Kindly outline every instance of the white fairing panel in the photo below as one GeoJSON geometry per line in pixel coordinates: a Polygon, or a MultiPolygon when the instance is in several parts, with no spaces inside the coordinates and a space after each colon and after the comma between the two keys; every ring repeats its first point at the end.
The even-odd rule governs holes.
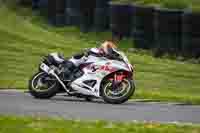
{"type": "Polygon", "coordinates": [[[78,91],[78,92],[82,93],[86,95],[93,95],[97,97],[100,97],[100,91],[99,93],[100,87],[100,85],[103,78],[109,74],[115,71],[123,69],[124,70],[129,71],[129,70],[126,64],[122,62],[114,60],[108,60],[107,58],[101,57],[97,57],[89,55],[88,60],[87,59],[86,63],[93,63],[83,69],[84,73],[84,75],[77,79],[73,82],[72,81],[71,87],[78,91]],[[91,87],[82,82],[88,80],[96,80],[97,82],[94,87],[91,87]],[[110,70],[105,70],[105,66],[110,70]],[[90,89],[85,89],[84,86],[88,88],[90,89]]]}

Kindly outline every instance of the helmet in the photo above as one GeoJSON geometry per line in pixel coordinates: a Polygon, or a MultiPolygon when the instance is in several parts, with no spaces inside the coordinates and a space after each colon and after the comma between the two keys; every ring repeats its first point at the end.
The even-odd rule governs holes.
{"type": "Polygon", "coordinates": [[[111,54],[109,53],[110,49],[117,48],[117,47],[114,42],[110,41],[105,41],[105,42],[101,44],[101,48],[105,54],[111,54]]]}

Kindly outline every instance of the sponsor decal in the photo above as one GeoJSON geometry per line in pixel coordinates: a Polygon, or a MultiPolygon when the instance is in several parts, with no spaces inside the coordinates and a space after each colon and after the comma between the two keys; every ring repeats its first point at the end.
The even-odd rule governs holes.
{"type": "Polygon", "coordinates": [[[100,71],[113,72],[117,69],[109,65],[112,63],[109,62],[104,65],[101,65],[103,66],[93,64],[87,67],[89,69],[93,72],[100,71]]]}

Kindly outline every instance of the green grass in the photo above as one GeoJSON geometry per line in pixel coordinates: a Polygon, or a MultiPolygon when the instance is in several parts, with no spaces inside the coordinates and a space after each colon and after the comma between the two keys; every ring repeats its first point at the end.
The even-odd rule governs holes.
{"type": "Polygon", "coordinates": [[[168,124],[161,124],[150,122],[152,123],[143,123],[129,122],[123,123],[117,122],[95,121],[89,121],[69,120],[65,120],[58,118],[51,119],[47,118],[35,117],[22,117],[4,116],[0,116],[0,132],[3,133],[36,133],[34,132],[41,133],[45,133],[43,132],[50,133],[103,133],[101,132],[108,133],[199,133],[200,131],[200,126],[198,125],[188,125],[168,124]]]}
{"type": "MultiPolygon", "coordinates": [[[[49,26],[42,17],[37,17],[38,13],[34,13],[30,10],[25,8],[12,8],[1,5],[0,10],[0,76],[0,88],[18,88],[27,89],[27,84],[29,79],[36,71],[42,57],[48,53],[57,51],[65,54],[65,56],[69,56],[80,51],[84,48],[95,47],[97,42],[111,37],[111,33],[94,33],[82,34],[77,28],[71,27],[57,28],[49,26]]],[[[136,72],[135,79],[137,88],[135,96],[132,98],[141,98],[168,101],[178,101],[196,104],[200,104],[200,65],[198,64],[194,64],[167,59],[161,59],[152,57],[151,54],[146,54],[141,52],[137,53],[126,52],[132,64],[136,65],[136,72]]],[[[125,49],[132,47],[132,40],[125,40],[120,43],[120,48],[125,49]]]]}
{"type": "Polygon", "coordinates": [[[132,3],[139,5],[146,6],[150,6],[162,8],[175,9],[186,10],[190,9],[194,12],[200,12],[200,1],[198,0],[112,0],[113,2],[129,4],[134,4],[132,3]]]}

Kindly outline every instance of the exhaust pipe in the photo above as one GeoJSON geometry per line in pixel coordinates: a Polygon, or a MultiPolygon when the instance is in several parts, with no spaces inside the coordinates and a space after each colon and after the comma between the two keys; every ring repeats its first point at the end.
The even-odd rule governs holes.
{"type": "Polygon", "coordinates": [[[55,73],[53,69],[49,71],[48,74],[50,74],[54,76],[55,78],[56,76],[56,78],[65,90],[69,95],[70,93],[68,89],[67,89],[65,85],[60,79],[56,73],[55,73]]]}

